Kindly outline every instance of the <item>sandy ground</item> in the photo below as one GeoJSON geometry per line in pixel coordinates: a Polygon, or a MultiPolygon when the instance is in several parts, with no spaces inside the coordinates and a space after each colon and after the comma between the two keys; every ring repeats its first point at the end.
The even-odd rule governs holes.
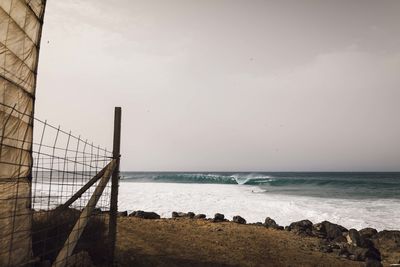
{"type": "Polygon", "coordinates": [[[120,217],[118,223],[117,259],[120,266],[364,266],[364,263],[342,259],[333,253],[327,254],[318,251],[318,239],[301,237],[289,232],[270,229],[261,226],[247,225],[240,225],[232,222],[216,223],[204,220],[197,220],[181,218],[175,219],[146,220],[132,217],[120,217]]]}

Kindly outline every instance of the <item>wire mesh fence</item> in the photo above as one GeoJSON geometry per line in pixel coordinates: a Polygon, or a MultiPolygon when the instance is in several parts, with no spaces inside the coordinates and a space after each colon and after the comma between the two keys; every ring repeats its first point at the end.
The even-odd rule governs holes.
{"type": "MultiPolygon", "coordinates": [[[[20,210],[11,214],[16,218],[20,216],[30,216],[30,227],[21,227],[11,218],[12,227],[11,238],[23,233],[31,240],[26,240],[31,246],[33,256],[30,264],[35,265],[46,263],[55,266],[82,266],[91,263],[99,265],[109,264],[110,241],[113,237],[108,236],[111,188],[110,177],[116,166],[112,152],[68,131],[36,118],[32,118],[12,107],[3,105],[2,129],[0,139],[0,150],[12,146],[29,151],[33,158],[29,167],[16,161],[12,162],[3,162],[0,155],[0,164],[14,164],[17,171],[26,168],[30,169],[30,184],[31,190],[28,201],[23,202],[31,207],[27,210],[29,214],[21,214],[20,210]],[[6,134],[7,118],[17,117],[34,125],[34,135],[33,142],[27,144],[25,139],[11,137],[6,134]]],[[[22,205],[19,198],[26,197],[14,192],[15,199],[11,206],[22,205]]],[[[11,241],[7,249],[11,252],[19,247],[11,241]]]]}

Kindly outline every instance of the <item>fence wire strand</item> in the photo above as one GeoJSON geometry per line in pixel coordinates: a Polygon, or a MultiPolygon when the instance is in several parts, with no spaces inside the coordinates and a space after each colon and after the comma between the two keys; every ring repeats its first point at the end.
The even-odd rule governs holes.
{"type": "MultiPolygon", "coordinates": [[[[6,116],[2,121],[0,136],[0,164],[17,164],[20,172],[24,168],[31,168],[31,177],[30,214],[32,219],[31,230],[33,258],[36,264],[46,262],[57,265],[54,261],[64,245],[71,232],[89,201],[94,194],[102,179],[99,179],[68,207],[61,206],[110,163],[113,157],[112,152],[78,136],[73,135],[71,131],[62,130],[60,126],[54,126],[45,121],[31,117],[9,106],[0,103],[6,116]],[[8,121],[13,116],[34,125],[34,137],[32,142],[26,142],[24,138],[8,138],[5,134],[8,121]],[[14,162],[8,162],[1,159],[1,151],[9,147],[30,151],[33,158],[32,165],[28,166],[24,165],[21,160],[14,162]]],[[[77,228],[82,234],[74,250],[73,256],[70,260],[79,265],[91,260],[93,264],[106,262],[109,249],[107,239],[110,204],[110,184],[108,181],[98,198],[96,205],[92,207],[93,212],[85,218],[88,222],[85,228],[77,228]]],[[[11,239],[22,231],[28,230],[13,227],[11,239]]],[[[14,213],[14,217],[27,215],[14,213]]],[[[10,251],[15,248],[10,245],[10,251]]],[[[18,183],[21,179],[15,178],[18,183]]],[[[15,196],[19,196],[18,191],[15,196]]],[[[25,137],[26,133],[21,136],[25,137]]]]}

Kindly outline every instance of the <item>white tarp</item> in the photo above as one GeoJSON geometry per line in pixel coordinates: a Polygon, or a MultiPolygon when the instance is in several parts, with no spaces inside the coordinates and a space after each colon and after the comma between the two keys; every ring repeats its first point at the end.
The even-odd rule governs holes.
{"type": "Polygon", "coordinates": [[[31,231],[31,212],[30,208],[31,202],[31,170],[32,158],[31,154],[32,136],[32,118],[33,114],[37,67],[41,31],[46,0],[0,0],[0,266],[18,266],[23,265],[30,261],[32,256],[31,231]]]}

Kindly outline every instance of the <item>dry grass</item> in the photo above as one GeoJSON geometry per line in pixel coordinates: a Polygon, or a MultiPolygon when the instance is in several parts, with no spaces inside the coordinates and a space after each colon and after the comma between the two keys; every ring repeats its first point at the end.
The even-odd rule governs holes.
{"type": "Polygon", "coordinates": [[[318,252],[318,239],[300,237],[289,232],[273,230],[258,226],[240,225],[231,222],[215,223],[206,220],[178,219],[147,220],[130,217],[119,218],[118,225],[117,256],[120,266],[363,266],[363,263],[346,260],[332,254],[318,252]]]}

